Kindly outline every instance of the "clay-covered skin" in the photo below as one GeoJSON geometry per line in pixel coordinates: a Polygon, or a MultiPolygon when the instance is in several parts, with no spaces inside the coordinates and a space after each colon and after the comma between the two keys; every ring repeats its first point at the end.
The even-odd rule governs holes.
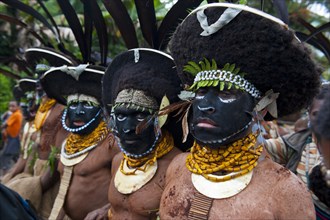
{"type": "MultiPolygon", "coordinates": [[[[114,137],[111,133],[107,138],[100,142],[98,146],[89,152],[88,156],[78,164],[74,166],[71,181],[68,190],[64,205],[64,210],[70,218],[80,220],[85,218],[88,213],[102,207],[108,203],[108,192],[111,176],[111,164],[113,157],[120,151],[114,140],[114,137]]],[[[63,174],[64,165],[59,161],[59,170],[62,176],[63,174]]]]}
{"type": "Polygon", "coordinates": [[[151,180],[138,190],[130,194],[126,195],[121,193],[116,190],[114,183],[114,178],[116,173],[119,168],[123,155],[122,153],[117,154],[113,161],[112,174],[112,179],[110,184],[108,197],[110,202],[111,206],[112,219],[117,220],[128,220],[132,219],[136,220],[143,219],[156,219],[156,215],[159,209],[160,200],[163,190],[165,186],[165,179],[166,171],[169,165],[173,158],[181,152],[179,149],[173,148],[170,152],[161,158],[157,159],[158,167],[157,171],[155,175],[151,180]]]}
{"type": "MultiPolygon", "coordinates": [[[[59,142],[57,141],[59,140],[56,141],[56,134],[63,128],[61,124],[62,110],[63,112],[64,107],[63,105],[56,103],[53,107],[49,112],[45,121],[40,131],[41,132],[40,137],[40,141],[37,148],[38,152],[38,155],[39,159],[46,160],[48,159],[49,154],[51,150],[51,146],[56,146],[55,142],[59,142]]],[[[62,141],[63,141],[66,135],[64,135],[62,141]]]]}
{"type": "MultiPolygon", "coordinates": [[[[209,219],[315,219],[315,215],[314,208],[311,196],[304,184],[295,175],[285,168],[267,158],[260,162],[254,170],[252,179],[249,185],[243,191],[236,195],[229,198],[221,199],[214,199],[209,215],[209,219]]],[[[186,167],[185,163],[188,153],[184,153],[177,156],[171,163],[167,172],[166,186],[163,193],[160,206],[160,219],[188,219],[188,215],[195,192],[191,179],[191,173],[186,167]]]]}

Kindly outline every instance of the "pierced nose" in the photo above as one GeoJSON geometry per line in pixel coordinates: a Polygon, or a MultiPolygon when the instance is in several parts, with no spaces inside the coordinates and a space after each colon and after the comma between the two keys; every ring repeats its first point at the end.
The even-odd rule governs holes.
{"type": "Polygon", "coordinates": [[[200,111],[205,112],[210,114],[215,112],[215,108],[211,106],[205,107],[203,107],[197,106],[200,111]]]}

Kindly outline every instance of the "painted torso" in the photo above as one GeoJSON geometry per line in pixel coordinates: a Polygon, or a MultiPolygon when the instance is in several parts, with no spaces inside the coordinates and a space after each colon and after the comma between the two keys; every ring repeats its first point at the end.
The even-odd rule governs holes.
{"type": "Polygon", "coordinates": [[[119,192],[116,188],[114,182],[114,176],[119,168],[121,161],[123,157],[122,153],[117,154],[113,162],[112,172],[113,176],[111,181],[108,195],[111,206],[110,210],[112,218],[110,219],[118,219],[122,220],[127,219],[156,219],[156,213],[158,212],[159,208],[160,199],[165,185],[165,181],[166,171],[169,165],[173,158],[181,152],[177,149],[173,148],[170,152],[157,160],[158,168],[156,173],[154,177],[147,183],[142,187],[136,191],[130,194],[125,195],[119,192]]]}
{"type": "MultiPolygon", "coordinates": [[[[253,176],[249,185],[241,192],[229,198],[221,199],[214,199],[210,211],[208,219],[286,219],[290,218],[299,219],[314,219],[315,214],[313,204],[309,193],[301,180],[298,179],[295,175],[285,168],[273,162],[270,159],[266,158],[257,165],[253,172],[253,176]]],[[[160,219],[188,219],[189,212],[196,190],[193,185],[191,179],[191,172],[187,169],[185,164],[188,153],[182,153],[174,159],[169,167],[166,183],[160,206],[160,219]]]]}
{"type": "MultiPolygon", "coordinates": [[[[104,139],[97,147],[90,151],[87,157],[82,161],[74,166],[71,180],[66,197],[64,205],[64,210],[69,217],[73,219],[83,219],[90,212],[103,206],[109,202],[107,197],[111,176],[111,162],[115,154],[119,152],[119,148],[115,145],[114,138],[111,134],[108,138],[104,139]]],[[[63,174],[64,164],[60,163],[58,168],[62,176],[63,174]]]]}
{"type": "MultiPolygon", "coordinates": [[[[45,121],[42,126],[42,127],[39,132],[40,132],[40,139],[37,150],[38,150],[38,157],[43,160],[49,159],[48,158],[51,148],[51,146],[55,146],[56,136],[59,130],[63,129],[61,125],[61,119],[62,111],[64,108],[64,106],[57,103],[49,112],[45,121]]],[[[62,142],[65,137],[65,135],[62,140],[62,142]]]]}

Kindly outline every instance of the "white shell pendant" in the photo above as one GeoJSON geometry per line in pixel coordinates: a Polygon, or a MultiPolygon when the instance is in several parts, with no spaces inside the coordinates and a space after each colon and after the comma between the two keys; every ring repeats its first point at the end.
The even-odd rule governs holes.
{"type": "Polygon", "coordinates": [[[73,166],[79,163],[84,160],[87,156],[89,152],[86,153],[73,158],[65,158],[65,157],[61,155],[60,158],[61,162],[66,166],[73,166]]]}
{"type": "MultiPolygon", "coordinates": [[[[152,165],[147,167],[145,172],[138,170],[135,173],[135,175],[126,175],[121,172],[120,169],[117,170],[114,181],[116,189],[121,193],[124,194],[129,194],[136,191],[142,187],[152,179],[155,174],[157,170],[157,161],[152,165]]],[[[135,170],[128,167],[127,164],[126,159],[124,162],[123,168],[125,172],[131,172],[135,170]]]]}
{"type": "MultiPolygon", "coordinates": [[[[192,173],[191,178],[192,178],[192,182],[196,190],[202,194],[210,198],[217,199],[229,198],[230,197],[235,195],[239,193],[247,187],[251,180],[253,171],[250,172],[242,176],[240,176],[230,180],[222,182],[213,182],[209,180],[208,180],[201,175],[196,174],[192,173]]],[[[218,176],[209,174],[209,176],[213,176],[216,177],[218,176]]]]}

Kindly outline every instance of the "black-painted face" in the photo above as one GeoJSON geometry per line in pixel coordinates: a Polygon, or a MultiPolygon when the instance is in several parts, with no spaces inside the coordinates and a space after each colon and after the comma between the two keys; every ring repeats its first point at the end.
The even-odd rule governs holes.
{"type": "Polygon", "coordinates": [[[24,103],[24,104],[20,105],[22,106],[23,114],[26,120],[29,121],[33,120],[35,117],[37,111],[39,107],[39,105],[36,101],[36,93],[34,92],[28,92],[30,93],[26,94],[26,99],[24,103]]]}
{"type": "Polygon", "coordinates": [[[40,82],[40,80],[37,80],[36,85],[36,97],[37,101],[35,102],[39,103],[41,102],[41,98],[45,95],[46,95],[45,91],[44,91],[40,82]]]}
{"type": "MultiPolygon", "coordinates": [[[[67,118],[68,124],[70,128],[79,128],[90,122],[93,118],[97,115],[101,108],[98,106],[94,106],[89,103],[86,101],[76,101],[78,102],[73,102],[68,105],[67,110],[67,118]]],[[[96,119],[95,121],[94,121],[88,126],[84,129],[76,132],[74,133],[80,134],[82,135],[91,133],[98,125],[100,123],[101,119],[101,114],[99,114],[96,119]]]]}
{"type": "Polygon", "coordinates": [[[115,128],[116,135],[120,140],[120,144],[123,149],[127,153],[138,156],[148,151],[153,145],[156,139],[156,136],[154,130],[154,122],[150,123],[146,128],[142,130],[140,134],[136,134],[136,128],[138,124],[142,122],[146,118],[151,116],[149,112],[136,110],[134,109],[129,109],[120,105],[119,107],[115,108],[114,112],[115,128]]]}
{"type": "Polygon", "coordinates": [[[224,146],[246,135],[247,129],[243,129],[248,125],[252,118],[251,113],[255,105],[253,97],[247,93],[240,90],[234,89],[220,91],[219,88],[211,87],[204,87],[197,90],[195,98],[192,107],[193,111],[193,115],[190,117],[189,122],[191,132],[197,141],[202,144],[205,144],[213,148],[217,148],[221,146],[224,146]]]}

